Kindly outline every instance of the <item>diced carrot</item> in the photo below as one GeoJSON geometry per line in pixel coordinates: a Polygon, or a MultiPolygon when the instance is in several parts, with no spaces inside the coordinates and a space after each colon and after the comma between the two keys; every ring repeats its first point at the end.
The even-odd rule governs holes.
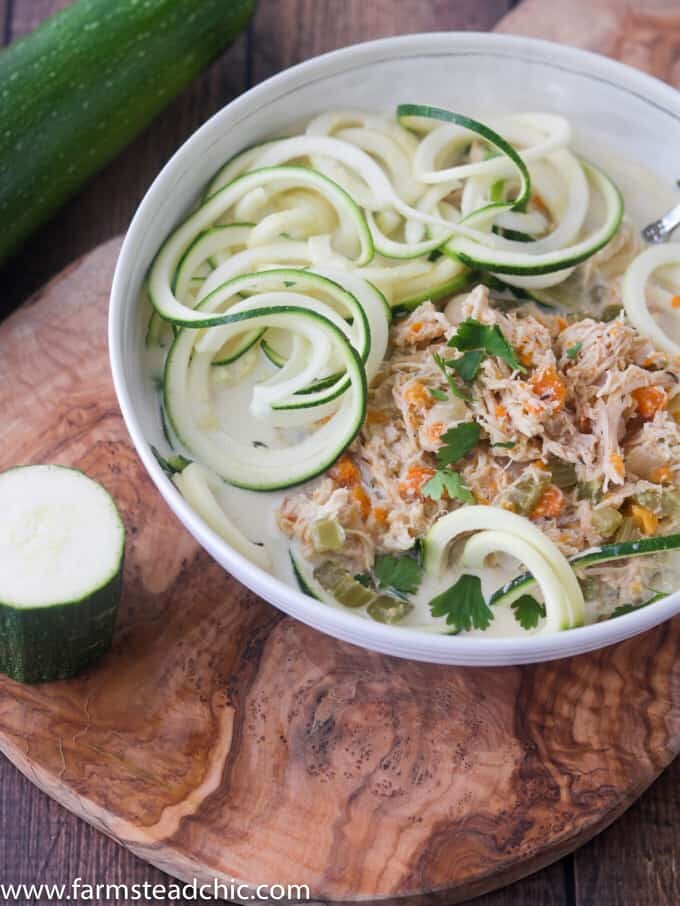
{"type": "Polygon", "coordinates": [[[531,198],[531,200],[535,207],[539,209],[544,215],[550,216],[550,212],[543,199],[538,193],[534,193],[531,198]]]}
{"type": "Polygon", "coordinates": [[[543,462],[543,461],[539,459],[540,460],[534,460],[531,465],[535,468],[543,470],[547,470],[548,468],[547,464],[543,462]]]}
{"type": "Polygon", "coordinates": [[[359,484],[354,484],[351,489],[351,495],[353,499],[359,506],[362,517],[364,520],[368,519],[372,509],[370,499],[363,487],[359,484]]]}
{"type": "Polygon", "coordinates": [[[445,427],[444,423],[440,422],[435,422],[428,427],[427,432],[426,431],[428,440],[432,443],[436,443],[440,440],[441,436],[444,431],[445,427]]]}
{"type": "Polygon", "coordinates": [[[542,399],[552,403],[555,411],[561,409],[566,399],[567,393],[567,389],[564,382],[555,371],[554,367],[548,366],[532,376],[529,381],[532,387],[534,393],[542,399]]]}
{"type": "Polygon", "coordinates": [[[645,507],[635,504],[631,504],[631,515],[642,531],[647,535],[652,535],[656,533],[658,526],[658,517],[652,511],[645,507]]]}
{"type": "Polygon", "coordinates": [[[674,295],[671,300],[671,306],[674,308],[680,308],[680,295],[674,295]]]}
{"type": "Polygon", "coordinates": [[[657,412],[665,408],[668,401],[668,395],[663,388],[656,386],[645,387],[632,391],[632,395],[635,401],[639,415],[646,420],[651,420],[657,412]]]}
{"type": "Polygon", "coordinates": [[[383,410],[373,408],[369,408],[367,411],[366,420],[368,424],[386,424],[389,420],[389,415],[383,410]]]}
{"type": "Polygon", "coordinates": [[[409,329],[411,333],[418,333],[422,330],[423,324],[422,322],[418,321],[412,324],[409,329]]]}
{"type": "Polygon", "coordinates": [[[668,484],[672,482],[672,472],[668,466],[662,466],[653,470],[650,477],[654,483],[664,484],[668,484]]]}
{"type": "Polygon", "coordinates": [[[502,405],[498,404],[495,408],[495,413],[496,417],[501,418],[507,418],[508,414],[507,409],[502,405]]]}
{"type": "Polygon", "coordinates": [[[434,403],[434,399],[431,395],[427,393],[426,389],[420,381],[413,381],[409,383],[404,392],[404,398],[409,404],[426,408],[430,408],[434,403]]]}
{"type": "Polygon", "coordinates": [[[388,517],[388,511],[386,508],[378,507],[373,508],[373,516],[376,522],[381,525],[385,525],[387,521],[388,517]]]}
{"type": "Polygon", "coordinates": [[[399,485],[399,491],[402,496],[413,496],[419,493],[422,487],[428,480],[434,476],[435,472],[433,468],[425,466],[414,466],[409,467],[404,480],[399,485]]]}
{"type": "Polygon", "coordinates": [[[569,321],[568,323],[567,319],[561,316],[556,316],[556,323],[559,328],[560,332],[568,327],[569,321]]]}
{"type": "Polygon", "coordinates": [[[518,357],[521,364],[530,369],[533,365],[533,359],[531,353],[521,348],[518,352],[518,357]]]}
{"type": "Polygon", "coordinates": [[[329,473],[331,478],[340,486],[348,487],[360,483],[361,476],[358,468],[349,455],[343,454],[331,469],[329,473]]]}
{"type": "Polygon", "coordinates": [[[538,503],[531,513],[531,518],[555,518],[560,515],[565,503],[565,498],[563,493],[556,485],[550,485],[543,494],[538,503]]]}
{"type": "Polygon", "coordinates": [[[611,453],[609,458],[610,462],[614,468],[618,476],[622,478],[625,476],[625,466],[622,458],[620,454],[616,452],[611,453]]]}

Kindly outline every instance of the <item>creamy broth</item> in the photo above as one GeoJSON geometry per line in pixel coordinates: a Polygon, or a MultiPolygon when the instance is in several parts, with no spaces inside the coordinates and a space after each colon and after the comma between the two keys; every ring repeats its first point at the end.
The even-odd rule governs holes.
{"type": "MultiPolygon", "coordinates": [[[[217,495],[225,512],[232,517],[247,538],[264,546],[271,556],[271,572],[292,586],[297,587],[289,556],[291,541],[277,528],[276,513],[286,495],[297,492],[298,488],[266,492],[248,491],[223,483],[217,495]]],[[[231,433],[248,443],[261,443],[275,449],[279,443],[277,430],[249,415],[249,402],[253,385],[271,376],[272,368],[261,353],[253,351],[245,354],[257,360],[247,380],[231,385],[228,379],[230,369],[242,367],[243,363],[221,367],[222,378],[214,384],[214,404],[216,417],[231,433]]],[[[623,192],[627,216],[637,229],[656,218],[677,201],[680,194],[670,178],[666,183],[639,166],[608,154],[601,158],[601,163],[623,192]]],[[[411,597],[414,608],[400,624],[404,628],[442,625],[443,620],[431,617],[428,601],[450,584],[460,571],[452,568],[441,580],[425,577],[417,594],[411,597]]],[[[475,573],[480,576],[486,597],[523,570],[520,564],[505,556],[497,556],[493,565],[475,573]]],[[[509,606],[500,606],[495,609],[495,619],[486,631],[472,630],[470,635],[490,637],[518,635],[526,636],[539,632],[541,628],[527,631],[519,627],[509,606]]],[[[161,373],[165,350],[151,349],[147,351],[149,379],[157,382],[161,373]]],[[[605,615],[607,609],[589,601],[586,622],[592,622],[605,615]]],[[[680,338],[680,309],[676,321],[666,316],[665,325],[680,338]]],[[[191,459],[191,451],[182,448],[175,438],[171,438],[174,448],[191,459]]],[[[315,479],[306,486],[314,486],[319,479],[315,479]]],[[[360,612],[356,617],[370,619],[360,612]]]]}

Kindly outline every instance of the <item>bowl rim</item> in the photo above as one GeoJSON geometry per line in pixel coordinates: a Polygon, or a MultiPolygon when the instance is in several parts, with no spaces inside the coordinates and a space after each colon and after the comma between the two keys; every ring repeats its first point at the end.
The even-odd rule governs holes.
{"type": "Polygon", "coordinates": [[[653,604],[620,617],[558,633],[505,637],[456,637],[374,623],[349,612],[322,606],[296,588],[256,566],[215,533],[191,508],[158,464],[144,435],[124,370],[124,314],[127,307],[138,304],[126,294],[126,279],[133,268],[138,237],[145,231],[147,219],[173,184],[178,173],[207,134],[223,126],[234,128],[234,118],[252,113],[259,103],[281,100],[316,76],[327,77],[363,66],[406,57],[487,53],[522,59],[608,83],[680,121],[680,92],[650,75],[591,51],[540,39],[483,32],[434,32],[396,36],[350,45],[306,60],[281,72],[254,86],[216,112],[180,146],[154,179],[135,212],[119,254],[111,290],[108,327],[109,356],[115,392],[127,428],[138,456],[166,503],[202,547],[237,580],[270,603],[313,628],[366,649],[400,657],[452,665],[493,666],[546,661],[582,653],[621,641],[650,629],[680,612],[680,590],[653,604]]]}

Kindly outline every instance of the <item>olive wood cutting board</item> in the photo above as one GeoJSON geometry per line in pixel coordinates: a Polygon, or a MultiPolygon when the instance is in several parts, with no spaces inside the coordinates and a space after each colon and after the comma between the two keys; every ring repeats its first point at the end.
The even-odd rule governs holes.
{"type": "MultiPolygon", "coordinates": [[[[114,239],[80,259],[0,326],[0,469],[17,463],[54,462],[77,466],[105,485],[119,503],[128,529],[124,596],[113,650],[99,665],[72,681],[29,687],[0,678],[0,750],[51,797],[153,864],[182,879],[309,884],[313,898],[335,902],[422,898],[456,902],[515,880],[575,849],[623,812],[680,750],[680,618],[618,646],[569,660],[521,668],[463,669],[426,665],[373,654],[318,634],[254,597],[200,550],[166,507],[131,448],[115,399],[107,361],[106,326],[108,294],[120,240],[114,239]]],[[[680,84],[680,14],[671,2],[656,9],[600,0],[559,4],[527,0],[502,23],[501,30],[544,35],[611,53],[680,84]]]]}

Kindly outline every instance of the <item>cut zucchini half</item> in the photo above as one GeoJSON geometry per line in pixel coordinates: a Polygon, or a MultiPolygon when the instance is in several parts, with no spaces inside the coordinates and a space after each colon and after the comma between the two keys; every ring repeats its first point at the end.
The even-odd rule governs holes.
{"type": "Polygon", "coordinates": [[[40,682],[71,677],[100,657],[111,645],[121,589],[125,531],[114,501],[103,487],[79,471],[55,465],[38,465],[13,468],[0,476],[0,671],[21,682],[40,682]]]}

